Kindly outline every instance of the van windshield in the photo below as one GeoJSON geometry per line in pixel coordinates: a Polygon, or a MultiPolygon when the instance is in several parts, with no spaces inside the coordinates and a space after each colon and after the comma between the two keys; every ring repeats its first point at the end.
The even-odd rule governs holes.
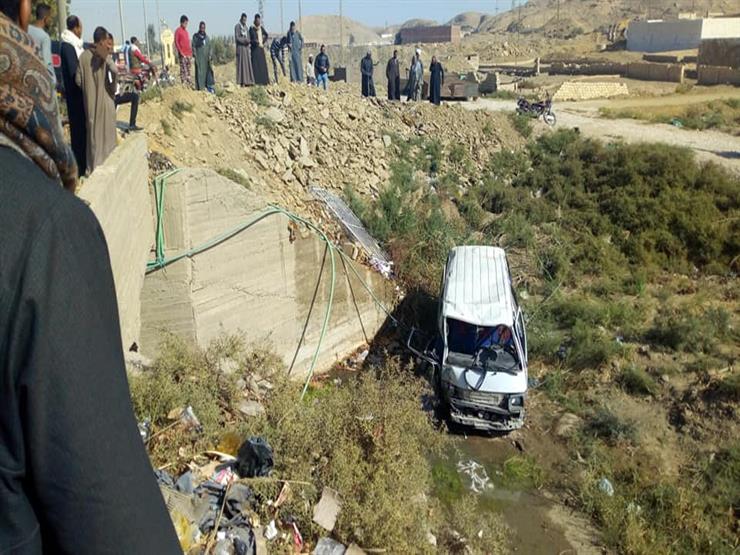
{"type": "Polygon", "coordinates": [[[454,319],[447,318],[447,341],[449,352],[447,362],[452,365],[470,368],[475,366],[482,367],[489,371],[499,371],[515,373],[521,369],[515,346],[511,328],[505,325],[493,326],[478,326],[454,319]]]}

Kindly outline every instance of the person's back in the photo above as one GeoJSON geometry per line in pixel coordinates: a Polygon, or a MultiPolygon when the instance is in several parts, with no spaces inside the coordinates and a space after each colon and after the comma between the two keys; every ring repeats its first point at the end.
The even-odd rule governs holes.
{"type": "Polygon", "coordinates": [[[28,15],[18,11],[31,3],[0,3],[0,57],[9,62],[0,79],[9,94],[0,97],[0,250],[0,443],[0,553],[27,555],[49,553],[99,554],[104,553],[182,554],[156,483],[133,414],[122,355],[114,284],[104,236],[92,212],[71,192],[77,184],[75,159],[64,141],[55,106],[38,102],[37,89],[50,85],[24,31],[28,15]],[[19,113],[18,104],[30,108],[31,118],[19,113]]]}

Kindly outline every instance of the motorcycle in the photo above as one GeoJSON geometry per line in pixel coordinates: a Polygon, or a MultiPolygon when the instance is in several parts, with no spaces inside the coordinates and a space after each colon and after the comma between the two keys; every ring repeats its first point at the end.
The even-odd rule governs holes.
{"type": "Polygon", "coordinates": [[[523,97],[518,97],[516,112],[521,115],[526,115],[536,119],[542,117],[543,120],[547,125],[554,126],[556,122],[556,117],[552,109],[552,100],[548,93],[545,100],[531,103],[523,97]]]}

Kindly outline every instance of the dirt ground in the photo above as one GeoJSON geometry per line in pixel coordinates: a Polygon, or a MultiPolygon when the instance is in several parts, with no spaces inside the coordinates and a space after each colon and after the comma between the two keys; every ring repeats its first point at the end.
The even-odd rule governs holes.
{"type": "MultiPolygon", "coordinates": [[[[603,106],[646,106],[669,102],[681,102],[681,97],[670,97],[669,99],[653,98],[605,100],[582,102],[563,102],[554,106],[558,127],[578,128],[585,136],[609,140],[620,140],[628,142],[659,142],[693,149],[699,160],[715,162],[735,172],[740,174],[740,137],[736,137],[717,131],[706,130],[702,131],[687,130],[664,124],[653,124],[630,119],[604,119],[599,116],[598,109],[603,106]]],[[[466,109],[475,110],[506,111],[513,112],[516,107],[515,101],[505,100],[481,99],[476,102],[462,104],[466,109]]],[[[707,99],[716,98],[715,94],[726,97],[720,93],[707,93],[707,99]]],[[[698,97],[691,96],[692,102],[698,97]]],[[[735,95],[740,96],[739,90],[735,95]]]]}

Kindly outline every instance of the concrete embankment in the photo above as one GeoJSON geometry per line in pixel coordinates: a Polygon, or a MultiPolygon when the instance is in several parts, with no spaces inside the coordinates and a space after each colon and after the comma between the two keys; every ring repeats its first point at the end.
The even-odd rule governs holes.
{"type": "Polygon", "coordinates": [[[147,142],[145,134],[132,135],[120,144],[105,163],[97,168],[90,178],[85,181],[78,194],[80,198],[87,202],[99,220],[107,241],[115,283],[120,319],[123,349],[128,351],[134,343],[138,343],[141,325],[140,295],[144,280],[145,270],[154,236],[154,231],[148,182],[147,142]]]}
{"type": "MultiPolygon", "coordinates": [[[[324,242],[302,225],[296,225],[286,216],[279,214],[265,218],[248,229],[208,250],[190,258],[185,258],[147,276],[142,295],[142,349],[147,356],[155,356],[164,333],[171,332],[203,347],[223,333],[240,333],[250,342],[266,342],[289,366],[295,356],[293,376],[305,375],[318,344],[327,306],[332,276],[330,259],[324,242]],[[303,340],[296,356],[296,349],[303,335],[303,340]]],[[[209,170],[185,170],[170,178],[165,189],[163,221],[167,258],[202,244],[254,217],[266,207],[259,196],[209,170]]],[[[328,330],[322,344],[317,366],[319,371],[328,369],[339,359],[349,354],[379,329],[387,317],[377,306],[352,271],[337,256],[334,299],[328,330]]],[[[392,293],[390,283],[375,273],[355,264],[361,277],[382,297],[388,300],[392,293]]]]}
{"type": "MultiPolygon", "coordinates": [[[[289,366],[295,357],[293,377],[305,375],[319,343],[332,281],[331,263],[325,244],[318,236],[281,214],[270,216],[241,233],[200,254],[175,262],[145,277],[146,263],[153,258],[156,218],[153,190],[149,186],[146,137],[139,135],[126,139],[84,185],[79,196],[88,202],[99,219],[108,244],[117,292],[124,351],[136,343],[144,355],[156,357],[163,337],[170,332],[202,347],[222,334],[241,334],[248,342],[267,343],[289,366]]],[[[184,170],[169,179],[165,189],[162,218],[167,258],[202,244],[260,213],[266,207],[263,197],[209,170],[184,170]]],[[[386,319],[386,314],[378,307],[353,271],[337,255],[333,308],[315,371],[324,371],[373,336],[386,319]]],[[[393,285],[378,274],[359,264],[353,265],[361,277],[387,305],[392,305],[393,285]]]]}

